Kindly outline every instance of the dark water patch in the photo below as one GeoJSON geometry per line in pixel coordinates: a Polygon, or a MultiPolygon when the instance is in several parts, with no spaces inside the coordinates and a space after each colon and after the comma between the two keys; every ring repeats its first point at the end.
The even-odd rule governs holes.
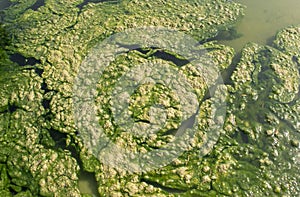
{"type": "Polygon", "coordinates": [[[255,144],[256,142],[248,136],[250,135],[248,134],[244,131],[241,129],[237,129],[234,133],[230,135],[230,137],[240,144],[253,144],[253,143],[255,144]]]}
{"type": "Polygon", "coordinates": [[[242,131],[240,133],[241,138],[244,143],[249,143],[249,138],[247,134],[242,131]]]}
{"type": "Polygon", "coordinates": [[[41,77],[44,71],[43,69],[39,68],[35,68],[35,73],[41,77]]]}
{"type": "Polygon", "coordinates": [[[179,67],[181,67],[189,63],[191,61],[189,61],[185,59],[180,59],[171,54],[161,50],[156,51],[153,55],[155,57],[165,60],[173,62],[173,63],[179,67]]]}
{"type": "Polygon", "coordinates": [[[0,11],[6,9],[12,5],[13,3],[11,1],[7,0],[1,0],[0,5],[0,11]]]}
{"type": "Polygon", "coordinates": [[[45,0],[37,0],[39,1],[35,1],[37,2],[33,4],[30,8],[31,9],[36,11],[38,8],[45,5],[45,0]]]}
{"type": "Polygon", "coordinates": [[[219,41],[223,40],[224,42],[224,40],[228,41],[232,40],[237,39],[243,36],[243,34],[238,32],[236,28],[235,27],[232,27],[228,28],[219,30],[216,37],[214,37],[214,40],[219,40],[219,41]]]}
{"type": "Polygon", "coordinates": [[[80,166],[81,168],[82,164],[78,151],[75,147],[76,145],[73,138],[68,134],[64,133],[61,132],[52,128],[50,128],[49,131],[50,136],[55,143],[55,147],[54,148],[58,150],[66,150],[70,151],[72,157],[76,159],[77,162],[80,166]],[[67,139],[69,140],[70,138],[71,142],[69,143],[72,145],[67,144],[67,139]]]}
{"type": "Polygon", "coordinates": [[[169,129],[171,130],[167,130],[163,135],[171,135],[175,136],[177,132],[177,129],[169,129]]]}
{"type": "Polygon", "coordinates": [[[11,113],[15,112],[18,108],[15,104],[9,104],[8,107],[8,111],[11,113]]]}
{"type": "Polygon", "coordinates": [[[139,119],[139,120],[134,121],[137,123],[143,123],[150,124],[152,123],[148,120],[139,119]]]}
{"type": "Polygon", "coordinates": [[[10,193],[14,196],[18,194],[20,192],[17,192],[11,185],[9,188],[10,193]]]}
{"type": "Polygon", "coordinates": [[[168,61],[173,62],[176,66],[181,67],[189,63],[190,63],[190,61],[186,59],[180,57],[180,58],[168,52],[163,50],[155,47],[151,47],[150,49],[132,48],[134,47],[132,45],[130,48],[138,51],[146,56],[147,56],[147,54],[151,53],[151,50],[153,50],[153,53],[147,57],[154,57],[168,61]]]}
{"type": "Polygon", "coordinates": [[[41,85],[41,89],[45,91],[45,93],[50,92],[50,89],[49,91],[48,86],[46,82],[45,83],[45,79],[41,85]]]}
{"type": "Polygon", "coordinates": [[[123,45],[121,46],[127,48],[131,50],[135,50],[145,55],[145,56],[149,53],[152,48],[152,50],[156,50],[158,49],[157,47],[153,47],[150,49],[148,49],[140,48],[139,45],[129,45],[131,46],[127,45],[129,46],[123,45]]]}
{"type": "Polygon", "coordinates": [[[38,60],[32,57],[27,58],[20,54],[16,53],[11,55],[10,56],[10,60],[16,63],[21,66],[30,65],[32,66],[36,64],[40,64],[41,62],[38,60]]]}
{"type": "Polygon", "coordinates": [[[67,145],[66,144],[67,134],[65,134],[53,129],[50,129],[49,131],[51,138],[55,141],[56,147],[57,148],[59,148],[66,149],[67,145]]]}
{"type": "Polygon", "coordinates": [[[44,108],[45,109],[50,109],[50,104],[51,100],[47,99],[43,99],[42,101],[42,105],[44,108]]]}
{"type": "Polygon", "coordinates": [[[80,159],[79,153],[76,147],[77,147],[77,143],[76,145],[73,138],[68,135],[70,134],[63,133],[52,128],[48,130],[50,131],[49,132],[50,136],[55,143],[55,146],[52,148],[55,148],[57,150],[66,150],[70,152],[72,157],[77,161],[77,163],[80,167],[82,170],[82,162],[80,159]],[[71,139],[71,145],[67,144],[67,139],[71,139]]]}
{"type": "Polygon", "coordinates": [[[242,55],[241,51],[237,52],[234,56],[230,65],[223,71],[222,71],[221,75],[223,80],[223,83],[227,85],[233,85],[233,80],[232,82],[231,77],[237,66],[241,59],[242,55]]]}
{"type": "MultiPolygon", "coordinates": [[[[142,48],[138,45],[128,45],[118,44],[122,47],[127,48],[130,50],[134,50],[139,52],[147,57],[154,57],[168,61],[169,61],[175,64],[176,66],[181,67],[191,62],[190,60],[185,59],[185,58],[178,55],[171,54],[171,52],[166,51],[163,49],[158,48],[156,47],[142,48]]],[[[205,51],[204,49],[203,52],[205,51]]],[[[201,50],[200,52],[202,52],[201,50]]]]}
{"type": "Polygon", "coordinates": [[[299,68],[300,68],[300,61],[298,57],[297,56],[293,56],[292,59],[293,62],[296,63],[299,68]]]}

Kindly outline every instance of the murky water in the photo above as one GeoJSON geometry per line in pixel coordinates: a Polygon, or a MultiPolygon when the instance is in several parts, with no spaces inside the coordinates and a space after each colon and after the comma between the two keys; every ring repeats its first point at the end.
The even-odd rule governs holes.
{"type": "Polygon", "coordinates": [[[222,44],[230,45],[237,51],[241,50],[244,45],[249,42],[253,42],[264,45],[281,29],[288,26],[292,25],[296,25],[300,24],[300,0],[233,0],[247,6],[244,18],[238,23],[237,28],[238,33],[242,33],[242,37],[234,40],[228,41],[221,41],[222,44]]]}
{"type": "Polygon", "coordinates": [[[79,178],[80,179],[79,183],[79,187],[80,191],[84,194],[89,194],[93,196],[91,197],[99,197],[98,190],[97,191],[97,186],[95,178],[92,173],[82,172],[81,171],[79,178]]]}
{"type": "Polygon", "coordinates": [[[10,1],[6,0],[0,0],[0,11],[8,7],[12,4],[10,1]]]}

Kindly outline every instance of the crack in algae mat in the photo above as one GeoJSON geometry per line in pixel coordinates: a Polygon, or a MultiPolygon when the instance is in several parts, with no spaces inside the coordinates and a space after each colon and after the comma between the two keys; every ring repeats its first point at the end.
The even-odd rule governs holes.
{"type": "Polygon", "coordinates": [[[0,49],[0,196],[154,196],[299,196],[300,146],[300,103],[299,99],[300,27],[296,24],[274,32],[274,39],[266,44],[246,43],[241,52],[235,53],[232,47],[219,44],[217,38],[235,38],[238,34],[236,26],[243,18],[245,7],[232,1],[222,0],[185,1],[174,0],[157,1],[137,0],[107,1],[61,0],[1,1],[0,49]],[[81,186],[86,177],[91,177],[97,191],[85,191],[81,186]]]}

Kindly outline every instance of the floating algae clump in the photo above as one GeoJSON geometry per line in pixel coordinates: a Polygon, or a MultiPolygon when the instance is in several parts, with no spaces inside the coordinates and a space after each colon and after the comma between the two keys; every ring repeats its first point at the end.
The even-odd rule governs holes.
{"type": "MultiPolygon", "coordinates": [[[[211,63],[215,64],[220,71],[227,71],[234,55],[233,49],[208,41],[217,36],[218,32],[233,28],[235,23],[243,14],[243,6],[225,0],[211,1],[130,1],[89,3],[82,7],[83,0],[62,1],[58,0],[45,0],[43,5],[36,9],[31,9],[36,1],[17,1],[4,11],[1,31],[0,66],[0,178],[0,195],[8,196],[82,196],[78,188],[79,169],[94,173],[97,183],[99,196],[220,196],[224,195],[249,196],[299,195],[299,129],[299,66],[295,57],[299,56],[297,41],[300,33],[296,27],[279,31],[273,47],[250,44],[245,47],[229,84],[210,87],[202,73],[196,69],[192,59],[186,59],[173,51],[160,48],[148,48],[142,45],[134,46],[135,39],[120,43],[122,50],[97,79],[95,99],[97,122],[103,129],[105,136],[131,153],[140,154],[162,149],[173,142],[175,150],[182,150],[178,156],[165,165],[155,168],[146,165],[146,171],[128,171],[101,160],[97,156],[103,154],[103,150],[110,150],[111,160],[121,162],[123,155],[116,155],[113,149],[108,149],[110,145],[92,141],[100,133],[82,132],[74,119],[73,87],[85,57],[92,51],[95,45],[115,33],[124,31],[129,28],[150,27],[164,27],[184,33],[203,43],[202,47],[195,47],[194,54],[202,54],[204,50],[211,63]],[[180,75],[193,91],[193,96],[186,100],[175,93],[167,83],[176,85],[176,81],[170,77],[172,73],[180,75]],[[222,116],[216,108],[225,108],[217,98],[227,99],[227,110],[224,127],[208,129],[215,122],[222,122],[222,116]],[[197,123],[194,138],[189,137],[190,127],[185,125],[185,120],[197,123]],[[113,88],[117,85],[126,88],[135,87],[134,91],[126,97],[126,90],[113,88]],[[21,66],[13,57],[17,54],[25,59],[25,65],[21,66]],[[138,70],[149,71],[151,77],[134,75],[138,70]],[[190,103],[194,107],[182,112],[182,103],[190,103]],[[130,79],[139,80],[144,80],[142,85],[132,84],[130,79]],[[88,146],[82,138],[90,138],[92,146],[88,146]],[[129,104],[124,108],[118,108],[117,102],[129,104]],[[178,144],[174,143],[177,137],[186,140],[178,144]],[[208,134],[213,131],[218,134],[216,139],[208,134]],[[130,118],[124,120],[115,114],[120,114],[130,118]],[[156,130],[165,119],[164,128],[156,130]],[[29,63],[29,59],[34,59],[35,63],[29,63]],[[150,80],[161,80],[160,84],[150,80]],[[180,130],[184,124],[188,129],[180,130]],[[98,151],[95,155],[91,147],[98,151]],[[217,112],[215,118],[210,115],[217,112]],[[176,137],[177,130],[181,135],[176,137]],[[124,95],[116,98],[115,95],[124,95]],[[224,93],[228,89],[228,95],[224,93]]],[[[140,168],[144,160],[135,160],[134,154],[129,158],[124,158],[125,161],[132,160],[140,168]]],[[[86,78],[82,81],[88,85],[92,79],[86,78]]],[[[88,120],[82,123],[89,124],[88,120]]]]}
{"type": "Polygon", "coordinates": [[[289,27],[282,30],[277,34],[275,39],[274,43],[276,47],[282,50],[290,55],[293,55],[299,57],[300,38],[300,27],[298,26],[292,26],[294,27],[289,27]]]}

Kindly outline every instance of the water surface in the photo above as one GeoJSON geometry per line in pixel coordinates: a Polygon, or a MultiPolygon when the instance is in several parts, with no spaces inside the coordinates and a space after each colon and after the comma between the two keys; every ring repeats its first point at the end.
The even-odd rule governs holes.
{"type": "Polygon", "coordinates": [[[247,42],[254,42],[259,44],[266,45],[279,30],[287,26],[296,25],[300,24],[300,0],[236,0],[234,1],[247,6],[244,17],[237,25],[237,31],[242,34],[242,37],[234,40],[228,41],[221,41],[222,44],[230,45],[238,52],[247,42]]]}

